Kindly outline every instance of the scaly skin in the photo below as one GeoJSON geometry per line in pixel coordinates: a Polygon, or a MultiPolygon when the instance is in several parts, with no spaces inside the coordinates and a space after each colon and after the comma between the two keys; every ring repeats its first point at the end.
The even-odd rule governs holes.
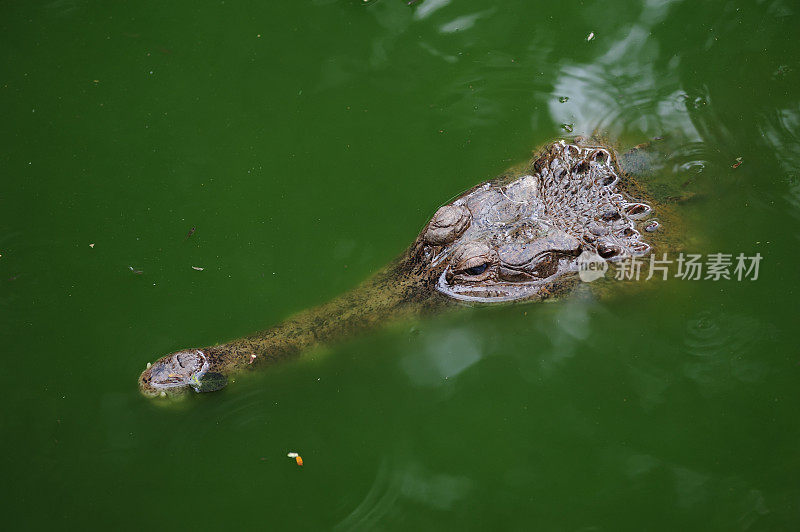
{"type": "MultiPolygon", "coordinates": [[[[228,376],[267,365],[357,332],[374,328],[389,321],[436,311],[460,302],[485,303],[540,300],[567,294],[577,283],[577,256],[588,252],[612,261],[648,254],[654,245],[663,250],[670,245],[670,232],[664,230],[667,211],[659,205],[661,226],[654,234],[643,230],[652,211],[638,185],[621,171],[612,151],[597,142],[589,143],[577,139],[570,144],[560,140],[540,150],[530,163],[488,182],[477,185],[437,211],[408,250],[378,274],[355,289],[330,302],[301,313],[265,331],[221,345],[181,351],[162,357],[140,374],[139,389],[147,396],[172,396],[189,390],[212,391],[224,386],[228,376]]],[[[628,153],[631,169],[640,174],[643,159],[640,146],[628,153]]]]}

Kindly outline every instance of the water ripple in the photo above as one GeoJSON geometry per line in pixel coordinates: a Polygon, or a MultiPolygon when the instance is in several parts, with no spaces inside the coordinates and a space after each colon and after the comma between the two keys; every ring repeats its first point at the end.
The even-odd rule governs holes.
{"type": "Polygon", "coordinates": [[[473,488],[473,481],[467,477],[431,472],[419,463],[411,461],[385,459],[380,464],[372,485],[362,500],[353,511],[333,528],[338,531],[363,530],[375,530],[379,523],[393,520],[392,516],[396,517],[395,521],[401,521],[407,508],[402,507],[410,503],[426,506],[435,510],[446,511],[451,509],[456,502],[466,497],[473,488]]]}
{"type": "Polygon", "coordinates": [[[767,363],[758,356],[773,340],[775,332],[773,327],[760,321],[752,316],[737,315],[729,312],[720,312],[704,311],[688,321],[686,327],[684,345],[686,353],[691,357],[684,365],[684,373],[689,378],[709,389],[725,387],[736,384],[732,380],[748,383],[762,382],[770,369],[767,363]],[[733,379],[725,379],[727,375],[733,379]]]}
{"type": "MultiPolygon", "coordinates": [[[[625,129],[644,132],[649,136],[659,135],[665,132],[677,132],[689,139],[699,142],[700,136],[687,111],[687,95],[681,88],[676,75],[672,82],[663,79],[663,73],[657,73],[654,66],[658,53],[657,45],[647,38],[651,28],[641,23],[636,26],[621,40],[610,44],[606,53],[589,63],[563,65],[558,74],[549,103],[551,114],[556,122],[575,124],[574,132],[587,135],[599,131],[607,132],[616,138],[622,137],[625,129]],[[569,97],[568,102],[559,101],[559,97],[569,97]]],[[[678,64],[669,64],[670,70],[676,69],[678,64]]]]}

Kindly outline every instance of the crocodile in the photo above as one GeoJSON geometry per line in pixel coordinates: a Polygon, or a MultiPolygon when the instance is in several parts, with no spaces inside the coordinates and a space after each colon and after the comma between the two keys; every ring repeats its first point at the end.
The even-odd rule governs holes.
{"type": "Polygon", "coordinates": [[[648,197],[634,178],[647,170],[641,145],[619,157],[606,143],[578,138],[553,142],[538,150],[529,162],[512,169],[496,178],[473,187],[438,209],[404,253],[364,283],[334,300],[298,314],[262,332],[226,343],[202,348],[185,349],[162,357],[146,367],[139,379],[139,389],[145,396],[176,396],[188,391],[204,392],[222,389],[233,375],[269,365],[312,348],[393,320],[431,313],[452,306],[555,299],[571,292],[580,282],[578,272],[582,258],[591,257],[613,262],[646,255],[665,241],[664,218],[660,212],[661,225],[653,218],[652,199],[648,197]]]}

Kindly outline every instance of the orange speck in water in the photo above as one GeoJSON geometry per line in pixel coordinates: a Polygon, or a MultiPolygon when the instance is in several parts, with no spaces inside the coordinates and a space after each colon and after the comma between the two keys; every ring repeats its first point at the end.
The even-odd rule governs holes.
{"type": "Polygon", "coordinates": [[[298,466],[303,466],[303,460],[301,456],[297,455],[295,458],[296,462],[298,466]]]}

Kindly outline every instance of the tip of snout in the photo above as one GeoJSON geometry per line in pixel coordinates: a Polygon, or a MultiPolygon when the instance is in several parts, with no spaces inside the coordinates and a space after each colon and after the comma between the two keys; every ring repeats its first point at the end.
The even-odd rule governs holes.
{"type": "Polygon", "coordinates": [[[185,392],[184,388],[174,388],[166,389],[153,383],[152,364],[148,363],[146,369],[141,374],[138,380],[138,386],[141,394],[147,397],[164,397],[176,395],[176,392],[185,392]]]}
{"type": "Polygon", "coordinates": [[[153,383],[153,377],[150,366],[141,373],[138,382],[139,392],[146,397],[151,398],[172,398],[184,395],[190,388],[188,384],[168,387],[153,383]]]}
{"type": "Polygon", "coordinates": [[[139,389],[142,394],[149,397],[163,397],[181,395],[194,385],[200,386],[199,380],[208,370],[209,364],[204,352],[198,349],[190,349],[172,353],[162,357],[153,363],[148,363],[146,368],[139,377],[139,389]]]}
{"type": "Polygon", "coordinates": [[[146,368],[139,377],[139,389],[142,394],[148,397],[174,397],[184,394],[191,389],[197,392],[207,392],[219,390],[225,386],[227,382],[225,376],[217,372],[209,371],[210,365],[205,353],[199,349],[190,349],[173,353],[162,357],[152,364],[148,363],[146,368]]]}

